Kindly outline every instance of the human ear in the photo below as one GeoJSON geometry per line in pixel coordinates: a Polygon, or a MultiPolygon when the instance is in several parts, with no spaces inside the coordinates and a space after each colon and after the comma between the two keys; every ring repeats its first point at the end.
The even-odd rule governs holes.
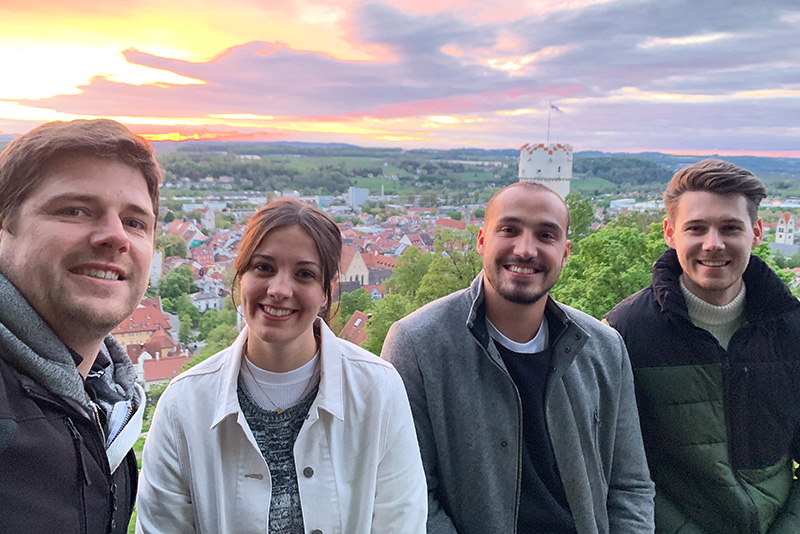
{"type": "Polygon", "coordinates": [[[675,248],[674,243],[674,234],[675,230],[669,218],[664,220],[664,238],[667,245],[671,248],[675,248]]]}

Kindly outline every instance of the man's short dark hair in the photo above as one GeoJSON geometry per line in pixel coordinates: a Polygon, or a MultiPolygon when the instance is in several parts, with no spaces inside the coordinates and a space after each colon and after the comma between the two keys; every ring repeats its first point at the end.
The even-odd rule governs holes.
{"type": "Polygon", "coordinates": [[[159,188],[162,178],[162,172],[149,142],[133,133],[120,123],[106,119],[91,120],[77,120],[69,122],[52,122],[42,125],[13,141],[0,155],[0,227],[8,229],[12,227],[19,208],[45,178],[50,167],[60,161],[77,156],[86,156],[115,161],[139,170],[144,177],[154,212],[157,217],[159,204],[159,188]]]}
{"type": "Polygon", "coordinates": [[[677,215],[677,208],[680,197],[683,193],[691,191],[703,191],[723,195],[741,195],[746,198],[748,214],[753,225],[758,221],[758,208],[761,200],[766,197],[766,189],[762,182],[751,172],[728,162],[716,159],[706,159],[678,171],[669,182],[663,197],[668,216],[672,219],[677,215]]]}

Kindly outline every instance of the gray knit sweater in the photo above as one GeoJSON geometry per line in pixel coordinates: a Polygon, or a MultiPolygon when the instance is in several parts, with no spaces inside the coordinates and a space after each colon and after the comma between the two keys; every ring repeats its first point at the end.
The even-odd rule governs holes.
{"type": "Polygon", "coordinates": [[[240,377],[237,390],[240,406],[260,450],[269,468],[272,485],[272,492],[269,513],[269,534],[304,534],[304,526],[293,450],[295,442],[320,386],[315,387],[299,402],[280,413],[261,408],[251,396],[240,377]]]}

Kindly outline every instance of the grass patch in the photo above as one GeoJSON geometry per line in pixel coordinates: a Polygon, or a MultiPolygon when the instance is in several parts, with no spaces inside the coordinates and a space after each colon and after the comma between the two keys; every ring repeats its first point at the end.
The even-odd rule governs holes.
{"type": "Polygon", "coordinates": [[[577,191],[583,194],[596,195],[607,193],[615,193],[619,191],[619,186],[616,184],[600,178],[579,179],[573,178],[570,182],[570,191],[577,191]]]}

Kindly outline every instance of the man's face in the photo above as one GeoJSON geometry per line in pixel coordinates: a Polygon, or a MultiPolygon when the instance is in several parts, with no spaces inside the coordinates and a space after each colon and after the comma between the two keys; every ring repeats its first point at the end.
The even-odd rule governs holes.
{"type": "Polygon", "coordinates": [[[520,304],[533,304],[547,294],[557,280],[569,254],[570,242],[566,239],[568,214],[567,208],[555,193],[527,189],[523,187],[514,187],[504,192],[496,199],[487,216],[478,238],[478,251],[482,256],[487,293],[498,295],[509,302],[520,304]]]}
{"type": "Polygon", "coordinates": [[[676,250],[683,273],[682,278],[689,291],[707,302],[717,305],[727,305],[740,292],[742,276],[748,265],[751,250],[760,243],[762,235],[762,223],[760,219],[753,225],[747,212],[747,201],[743,195],[721,195],[704,191],[691,191],[682,194],[679,198],[674,219],[666,219],[664,225],[664,236],[668,245],[676,250]]]}
{"type": "Polygon", "coordinates": [[[10,280],[67,345],[73,348],[89,340],[100,340],[134,310],[146,289],[153,249],[155,217],[144,177],[137,169],[116,162],[91,157],[77,156],[57,163],[49,168],[44,179],[18,209],[10,225],[0,229],[0,272],[10,280]]]}

